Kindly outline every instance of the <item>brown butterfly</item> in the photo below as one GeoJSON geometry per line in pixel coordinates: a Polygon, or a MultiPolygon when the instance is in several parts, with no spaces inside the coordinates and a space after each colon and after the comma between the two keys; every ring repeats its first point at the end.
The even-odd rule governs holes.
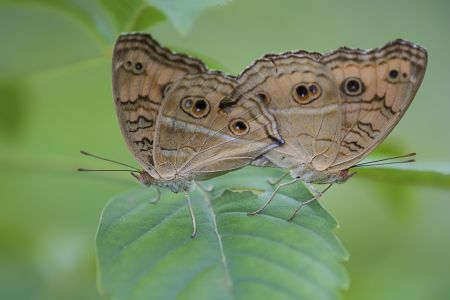
{"type": "MultiPolygon", "coordinates": [[[[313,191],[314,201],[322,194],[310,184],[314,183],[325,184],[342,183],[353,175],[349,170],[354,167],[385,139],[399,121],[409,106],[421,83],[425,72],[427,61],[427,53],[425,49],[410,42],[398,39],[380,48],[369,50],[342,48],[327,54],[302,51],[292,52],[276,55],[267,55],[251,64],[237,79],[236,95],[231,101],[238,104],[253,99],[261,99],[266,105],[270,113],[275,117],[279,131],[286,144],[275,148],[253,163],[260,166],[274,166],[287,169],[294,179],[289,182],[278,185],[271,196],[261,208],[248,214],[260,213],[270,202],[280,187],[302,180],[313,191]]],[[[305,201],[291,216],[291,220],[300,208],[310,201],[305,201]]]]}
{"type": "Polygon", "coordinates": [[[275,121],[267,111],[260,99],[254,99],[237,104],[223,105],[227,98],[235,92],[236,79],[219,72],[209,71],[201,61],[182,54],[176,54],[161,46],[147,34],[134,33],[121,35],[115,45],[112,64],[114,101],[122,133],[129,148],[143,169],[135,177],[145,185],[167,188],[174,192],[185,192],[193,222],[194,230],[192,235],[195,235],[195,220],[188,194],[194,179],[201,180],[213,177],[246,166],[258,157],[283,142],[277,130],[275,121]]]}

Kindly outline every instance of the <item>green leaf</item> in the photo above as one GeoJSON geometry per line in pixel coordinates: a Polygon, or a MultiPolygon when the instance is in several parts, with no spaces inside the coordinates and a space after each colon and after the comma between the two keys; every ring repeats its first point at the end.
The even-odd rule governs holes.
{"type": "Polygon", "coordinates": [[[143,0],[131,0],[127,1],[119,0],[101,0],[102,4],[110,13],[116,25],[116,33],[143,30],[164,20],[165,18],[164,14],[154,7],[149,5],[143,0]]]}
{"type": "Polygon", "coordinates": [[[186,35],[191,29],[193,25],[194,21],[200,14],[204,10],[210,7],[219,5],[223,5],[227,3],[227,0],[192,0],[188,1],[184,0],[144,0],[148,3],[154,6],[160,10],[165,13],[175,27],[182,35],[186,35]]]}
{"type": "Polygon", "coordinates": [[[166,18],[164,14],[160,11],[152,6],[149,6],[144,8],[140,14],[134,19],[134,23],[130,23],[132,26],[129,31],[137,31],[145,29],[157,24],[165,20],[166,18]]]}
{"type": "Polygon", "coordinates": [[[104,209],[96,239],[96,245],[100,286],[104,294],[114,299],[309,299],[340,299],[340,290],[348,285],[347,275],[341,264],[348,256],[333,232],[337,225],[334,219],[316,202],[303,208],[293,222],[285,221],[298,203],[298,199],[309,199],[312,195],[299,183],[281,190],[263,214],[255,216],[247,216],[246,212],[257,209],[264,201],[272,188],[267,182],[270,176],[280,176],[280,171],[247,168],[209,181],[203,185],[212,184],[214,188],[211,194],[196,187],[190,194],[197,220],[198,232],[194,240],[190,236],[192,224],[183,194],[163,193],[161,200],[156,205],[148,202],[156,197],[154,189],[140,189],[114,198],[104,209]]]}
{"type": "Polygon", "coordinates": [[[57,10],[58,11],[77,20],[93,33],[101,44],[106,45],[114,39],[114,36],[107,19],[101,8],[96,1],[86,0],[1,0],[0,4],[28,5],[32,5],[46,7],[57,10]]]}
{"type": "Polygon", "coordinates": [[[131,0],[127,1],[117,0],[101,0],[104,7],[108,9],[115,21],[119,32],[125,32],[141,30],[145,29],[164,20],[166,15],[175,28],[182,34],[186,35],[191,29],[195,20],[200,14],[204,10],[212,6],[225,4],[228,0],[192,0],[188,1],[182,0],[131,0]]]}

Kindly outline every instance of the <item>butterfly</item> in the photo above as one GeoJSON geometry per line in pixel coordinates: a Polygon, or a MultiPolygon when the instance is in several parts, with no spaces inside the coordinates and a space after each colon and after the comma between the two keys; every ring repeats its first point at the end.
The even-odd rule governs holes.
{"type": "Polygon", "coordinates": [[[236,96],[228,100],[236,104],[253,99],[259,99],[264,102],[268,110],[276,120],[279,132],[284,140],[284,144],[271,150],[252,164],[260,166],[273,166],[289,170],[292,180],[277,186],[272,194],[261,208],[248,214],[253,215],[260,212],[269,205],[277,191],[284,186],[300,181],[304,182],[314,195],[312,199],[304,202],[295,210],[290,219],[294,218],[299,209],[308,203],[316,199],[334,183],[343,183],[355,173],[349,172],[386,138],[400,120],[411,103],[423,79],[427,63],[427,50],[408,41],[397,39],[380,48],[366,50],[343,47],[326,54],[302,51],[266,55],[249,66],[237,77],[236,96]],[[314,188],[313,183],[330,185],[321,193],[314,188]]]}
{"type": "Polygon", "coordinates": [[[196,230],[195,219],[189,198],[189,193],[194,181],[208,179],[244,167],[263,154],[284,142],[277,129],[276,122],[268,112],[260,99],[251,99],[238,104],[227,101],[228,97],[235,93],[236,79],[217,71],[210,71],[200,60],[181,54],[176,54],[166,48],[162,47],[149,34],[132,33],[122,35],[118,38],[114,50],[112,64],[114,102],[121,130],[129,149],[144,170],[132,173],[143,185],[167,188],[174,192],[185,192],[193,223],[193,237],[196,230]]]}

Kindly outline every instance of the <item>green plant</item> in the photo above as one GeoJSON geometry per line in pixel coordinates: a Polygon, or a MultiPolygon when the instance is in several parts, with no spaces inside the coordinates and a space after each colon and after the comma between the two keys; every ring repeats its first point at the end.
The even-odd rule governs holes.
{"type": "Polygon", "coordinates": [[[211,193],[198,188],[191,195],[199,226],[198,236],[192,240],[190,236],[191,224],[188,210],[182,194],[165,193],[161,202],[156,205],[149,203],[149,189],[132,192],[113,199],[104,210],[97,237],[97,250],[101,285],[105,293],[117,299],[146,299],[150,295],[156,299],[256,299],[268,297],[274,299],[294,298],[307,299],[339,299],[339,289],[348,286],[346,274],[340,262],[346,258],[346,252],[332,232],[336,226],[334,219],[317,203],[304,209],[293,222],[286,222],[290,212],[298,205],[297,198],[307,199],[312,196],[300,185],[282,190],[277,196],[276,201],[263,215],[248,217],[246,213],[257,208],[264,201],[257,196],[266,195],[271,186],[266,182],[269,175],[278,176],[280,172],[267,170],[260,175],[250,168],[207,182],[215,188],[211,193]]]}

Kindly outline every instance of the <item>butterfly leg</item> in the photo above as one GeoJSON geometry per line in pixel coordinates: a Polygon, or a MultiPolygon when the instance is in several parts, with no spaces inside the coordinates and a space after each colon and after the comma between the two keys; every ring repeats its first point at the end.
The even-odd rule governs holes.
{"type": "Polygon", "coordinates": [[[258,214],[266,208],[270,203],[271,202],[278,191],[279,189],[285,186],[292,184],[296,182],[301,179],[296,178],[288,182],[281,184],[280,184],[276,187],[271,195],[268,199],[264,204],[264,205],[255,211],[249,212],[248,211],[247,215],[254,215],[258,214]]]}
{"type": "Polygon", "coordinates": [[[307,183],[305,184],[310,191],[314,196],[310,199],[301,203],[294,211],[288,219],[288,221],[292,221],[300,210],[302,208],[306,205],[310,203],[319,199],[333,184],[329,184],[324,190],[320,192],[309,183],[307,183]]]}
{"type": "Polygon", "coordinates": [[[191,236],[191,238],[194,238],[196,234],[196,221],[194,213],[190,199],[189,193],[187,190],[185,193],[185,196],[189,209],[192,221],[193,229],[191,236]]]}
{"type": "Polygon", "coordinates": [[[269,179],[268,182],[269,184],[274,185],[278,184],[279,183],[288,175],[289,175],[289,172],[287,172],[280,177],[274,180],[273,179],[269,179]]]}
{"type": "Polygon", "coordinates": [[[204,186],[197,182],[194,183],[201,189],[206,192],[211,192],[213,191],[214,187],[213,185],[204,186]]]}
{"type": "Polygon", "coordinates": [[[157,194],[157,198],[153,200],[153,199],[148,202],[151,204],[156,204],[158,201],[159,203],[159,201],[161,197],[161,192],[159,188],[160,187],[156,187],[157,194]]]}

